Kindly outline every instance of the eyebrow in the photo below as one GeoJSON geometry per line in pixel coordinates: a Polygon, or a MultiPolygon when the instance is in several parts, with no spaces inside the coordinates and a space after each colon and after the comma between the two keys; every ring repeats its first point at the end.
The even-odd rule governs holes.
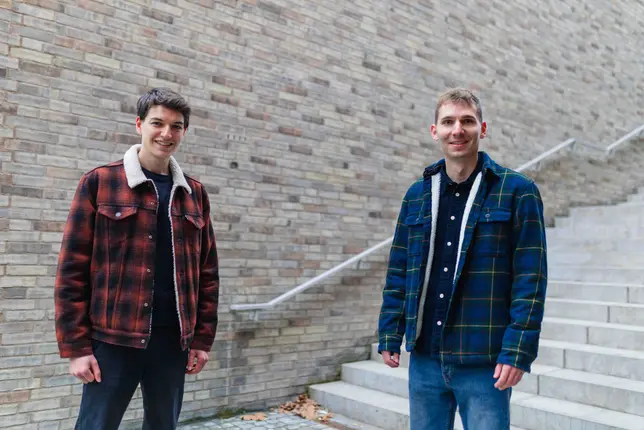
{"type": "MultiPolygon", "coordinates": [[[[163,120],[161,118],[153,117],[149,119],[151,120],[149,121],[158,121],[163,122],[163,120]]],[[[173,123],[176,125],[184,125],[184,122],[182,121],[177,121],[173,123]]]]}
{"type": "MultiPolygon", "coordinates": [[[[468,115],[463,115],[459,118],[468,119],[474,119],[475,117],[475,116],[467,114],[468,115]]],[[[454,119],[455,117],[456,116],[448,115],[441,118],[440,119],[441,121],[447,119],[454,119]]]]}

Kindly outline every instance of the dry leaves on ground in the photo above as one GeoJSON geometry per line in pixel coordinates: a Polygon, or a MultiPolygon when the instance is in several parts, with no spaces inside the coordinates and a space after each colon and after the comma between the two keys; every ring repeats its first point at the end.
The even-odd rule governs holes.
{"type": "Polygon", "coordinates": [[[265,421],[267,417],[266,418],[266,414],[262,413],[257,413],[253,414],[248,414],[241,417],[241,420],[246,421],[265,421]]]}
{"type": "Polygon", "coordinates": [[[316,421],[324,423],[327,423],[329,419],[333,417],[332,414],[320,410],[320,405],[305,394],[301,394],[295,402],[288,402],[279,406],[278,411],[279,413],[296,415],[311,421],[316,421]]]}

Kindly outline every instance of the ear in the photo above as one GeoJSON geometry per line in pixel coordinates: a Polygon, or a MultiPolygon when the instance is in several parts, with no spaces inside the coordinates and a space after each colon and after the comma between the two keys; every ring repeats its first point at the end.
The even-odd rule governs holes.
{"type": "Polygon", "coordinates": [[[487,132],[487,126],[486,122],[482,122],[481,126],[481,130],[480,137],[481,139],[485,137],[487,132]]]}
{"type": "Polygon", "coordinates": [[[141,129],[143,121],[140,117],[137,116],[136,121],[136,131],[138,135],[142,135],[142,131],[141,129]]]}
{"type": "Polygon", "coordinates": [[[435,141],[438,141],[437,128],[435,124],[432,124],[430,127],[431,134],[435,141]]]}

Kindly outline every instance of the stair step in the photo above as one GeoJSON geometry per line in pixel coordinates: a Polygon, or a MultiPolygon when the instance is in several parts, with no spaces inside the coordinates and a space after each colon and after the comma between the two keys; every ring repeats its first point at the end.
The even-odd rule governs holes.
{"type": "Polygon", "coordinates": [[[644,240],[632,238],[608,238],[600,239],[592,237],[585,237],[582,235],[577,235],[574,237],[557,237],[553,235],[547,232],[548,250],[549,252],[557,250],[598,250],[608,252],[633,253],[643,252],[644,246],[644,240]]]}
{"type": "Polygon", "coordinates": [[[644,351],[644,327],[611,323],[605,323],[585,320],[550,317],[545,317],[543,321],[541,336],[542,339],[556,340],[584,344],[588,344],[612,348],[617,348],[628,349],[644,351]]]}
{"type": "MultiPolygon", "coordinates": [[[[535,364],[532,369],[532,373],[526,375],[516,388],[522,392],[584,404],[636,415],[644,415],[644,383],[623,378],[586,372],[582,371],[535,364]]],[[[371,361],[365,361],[342,365],[342,380],[350,384],[405,398],[408,397],[408,370],[404,368],[392,369],[385,365],[371,361]]]]}
{"type": "Polygon", "coordinates": [[[601,322],[644,326],[644,304],[621,303],[617,302],[597,301],[562,298],[546,298],[545,315],[549,317],[555,317],[577,319],[589,320],[601,322]]]}
{"type": "MultiPolygon", "coordinates": [[[[311,397],[316,401],[333,412],[337,411],[344,415],[350,416],[358,421],[377,426],[390,430],[409,430],[409,404],[408,399],[379,391],[358,386],[342,381],[310,386],[311,397]]],[[[455,429],[459,430],[463,429],[460,418],[457,413],[455,429]]],[[[511,430],[523,430],[512,425],[511,430]]],[[[521,398],[521,393],[517,393],[517,397],[521,398]]]]}
{"type": "Polygon", "coordinates": [[[409,405],[407,399],[389,394],[350,384],[342,381],[309,386],[309,393],[313,399],[333,413],[338,413],[367,424],[381,427],[390,430],[409,430],[409,405]]]}
{"type": "Polygon", "coordinates": [[[605,266],[600,267],[585,265],[569,265],[552,262],[549,268],[549,277],[560,280],[570,281],[593,282],[609,282],[633,284],[644,284],[644,268],[623,267],[605,266]]]}
{"type": "MultiPolygon", "coordinates": [[[[565,400],[546,397],[513,390],[511,416],[512,424],[527,430],[539,430],[585,428],[596,430],[644,430],[644,417],[565,400]]],[[[332,411],[351,416],[355,419],[391,430],[408,430],[408,399],[380,391],[362,387],[342,381],[310,386],[311,397],[332,411]]],[[[457,428],[462,428],[458,419],[457,428]]],[[[520,430],[516,426],[512,430],[520,430]]]]}
{"type": "Polygon", "coordinates": [[[628,253],[619,253],[612,251],[606,251],[602,249],[594,250],[566,249],[566,248],[552,249],[548,248],[548,260],[551,264],[560,265],[581,265],[622,267],[628,268],[641,263],[644,259],[644,252],[628,253]]]}
{"type": "Polygon", "coordinates": [[[551,298],[583,299],[599,301],[609,301],[623,303],[644,304],[644,285],[620,283],[600,282],[585,282],[573,281],[549,280],[547,290],[546,309],[548,308],[551,298]]]}
{"type": "Polygon", "coordinates": [[[603,347],[592,345],[541,339],[539,349],[539,356],[535,363],[563,368],[607,375],[640,381],[644,381],[644,351],[640,351],[603,347]]]}

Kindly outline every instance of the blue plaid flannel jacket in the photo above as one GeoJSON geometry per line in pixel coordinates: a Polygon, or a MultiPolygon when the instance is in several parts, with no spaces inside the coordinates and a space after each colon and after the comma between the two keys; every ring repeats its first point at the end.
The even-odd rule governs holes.
{"type": "MultiPolygon", "coordinates": [[[[546,291],[547,277],[546,242],[542,200],[536,184],[524,175],[498,165],[482,151],[483,163],[478,190],[472,199],[461,240],[452,294],[441,340],[440,357],[444,363],[479,364],[507,364],[529,372],[532,362],[536,359],[546,291]]],[[[438,174],[446,163],[442,160],[424,170],[424,178],[411,185],[403,201],[391,249],[379,322],[379,351],[399,352],[405,335],[407,351],[413,351],[421,329],[423,285],[433,235],[431,231],[437,208],[438,196],[432,198],[432,188],[436,195],[438,174]]]]}

